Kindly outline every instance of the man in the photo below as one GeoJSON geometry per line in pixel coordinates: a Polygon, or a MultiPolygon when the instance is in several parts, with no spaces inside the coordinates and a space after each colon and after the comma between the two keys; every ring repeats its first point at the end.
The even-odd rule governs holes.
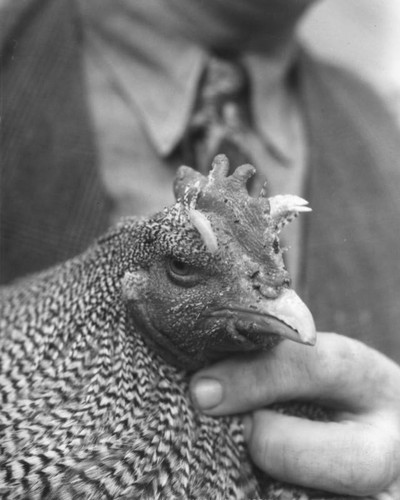
{"type": "MultiPolygon", "coordinates": [[[[308,298],[319,328],[332,329],[360,339],[400,361],[399,313],[400,273],[395,272],[399,244],[393,227],[400,214],[398,161],[399,133],[383,103],[367,87],[349,75],[315,61],[295,46],[293,32],[296,22],[311,1],[277,0],[181,0],[115,1],[30,0],[20,3],[3,0],[1,41],[2,63],[2,147],[1,274],[4,282],[76,254],[118,216],[152,211],[171,201],[170,187],[176,166],[187,159],[204,169],[201,159],[223,146],[256,164],[259,174],[254,191],[266,176],[270,193],[294,192],[310,198],[314,213],[307,227],[300,227],[286,236],[295,256],[288,263],[297,285],[308,298]],[[215,97],[215,88],[222,90],[223,100],[215,97]]],[[[338,422],[330,424],[305,423],[259,409],[245,418],[250,449],[257,463],[276,477],[341,493],[380,494],[395,499],[400,495],[400,406],[398,395],[400,367],[363,343],[337,335],[321,334],[316,350],[282,344],[272,355],[226,362],[196,375],[192,383],[196,403],[213,415],[254,410],[274,401],[285,401],[298,394],[344,409],[338,422]]]]}

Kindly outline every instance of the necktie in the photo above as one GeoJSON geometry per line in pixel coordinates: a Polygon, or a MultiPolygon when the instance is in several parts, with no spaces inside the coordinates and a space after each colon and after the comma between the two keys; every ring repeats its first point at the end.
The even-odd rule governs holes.
{"type": "Polygon", "coordinates": [[[248,104],[249,90],[249,83],[245,69],[241,63],[234,59],[225,59],[212,57],[205,71],[187,135],[184,141],[184,157],[186,162],[191,165],[195,165],[200,172],[207,174],[214,156],[221,153],[225,154],[229,159],[231,170],[242,164],[253,163],[250,151],[246,141],[251,129],[251,118],[248,104]]]}
{"type": "MultiPolygon", "coordinates": [[[[250,105],[250,81],[245,67],[239,59],[211,56],[199,86],[199,92],[187,133],[182,144],[182,161],[188,165],[193,166],[204,174],[208,172],[215,155],[222,153],[228,157],[230,166],[230,175],[237,166],[248,163],[252,164],[257,170],[257,174],[248,181],[247,186],[251,195],[257,196],[261,189],[269,195],[281,184],[283,179],[289,181],[291,175],[295,175],[296,183],[290,182],[294,193],[300,186],[297,182],[298,173],[288,170],[288,160],[273,144],[260,135],[252,115],[250,105]],[[276,182],[279,176],[280,182],[276,182]]],[[[300,227],[297,222],[282,235],[282,245],[291,247],[291,252],[286,255],[286,261],[291,272],[294,285],[297,279],[299,256],[300,227]]],[[[304,160],[300,157],[295,160],[296,168],[301,168],[304,160]]],[[[288,118],[288,127],[294,126],[288,118]]],[[[269,102],[265,102],[266,108],[269,102]]]]}

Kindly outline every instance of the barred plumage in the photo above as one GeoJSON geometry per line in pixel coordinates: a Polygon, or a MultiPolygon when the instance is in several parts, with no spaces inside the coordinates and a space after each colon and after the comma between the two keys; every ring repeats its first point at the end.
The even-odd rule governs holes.
{"type": "Polygon", "coordinates": [[[301,327],[295,330],[295,310],[280,319],[279,299],[288,291],[288,279],[277,240],[278,228],[296,213],[296,207],[279,205],[279,216],[271,213],[267,198],[250,199],[242,186],[250,172],[248,166],[225,179],[226,160],[217,157],[214,170],[207,179],[187,170],[181,170],[176,189],[179,199],[175,206],[147,220],[127,219],[99,240],[83,254],[54,268],[4,288],[0,296],[0,396],[0,498],[59,499],[234,499],[267,498],[272,500],[313,498],[298,490],[278,484],[266,478],[259,483],[245,447],[239,417],[213,418],[200,413],[190,401],[188,383],[190,371],[231,352],[272,347],[282,335],[306,342],[311,341],[313,326],[307,312],[300,307],[301,327]],[[266,303],[271,303],[274,317],[258,324],[266,303]],[[248,301],[236,311],[233,305],[242,301],[244,291],[256,298],[253,305],[248,301]],[[201,210],[202,217],[190,217],[190,210],[201,210]],[[207,241],[207,231],[213,231],[212,237],[207,241]]]}

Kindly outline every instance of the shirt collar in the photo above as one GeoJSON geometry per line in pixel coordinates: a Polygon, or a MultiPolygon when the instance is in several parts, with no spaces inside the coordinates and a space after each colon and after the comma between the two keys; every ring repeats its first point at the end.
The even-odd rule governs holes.
{"type": "MultiPolygon", "coordinates": [[[[122,17],[103,16],[97,19],[92,10],[90,17],[86,16],[84,25],[88,40],[95,45],[113,75],[118,91],[122,93],[127,103],[138,110],[151,141],[159,154],[164,157],[170,154],[183,137],[192,112],[198,89],[199,82],[209,56],[200,46],[183,38],[173,37],[159,30],[151,30],[147,24],[136,18],[136,26],[132,27],[132,18],[126,24],[122,17]]],[[[291,55],[283,54],[275,57],[258,53],[244,56],[243,61],[248,71],[252,89],[252,112],[258,131],[269,147],[283,163],[290,163],[290,153],[293,149],[291,133],[293,118],[296,113],[293,96],[288,88],[282,82],[290,65],[291,55]]]]}
{"type": "Polygon", "coordinates": [[[169,49],[163,60],[172,62],[162,68],[157,68],[152,66],[138,65],[133,62],[127,69],[127,78],[121,79],[120,84],[124,86],[126,92],[139,110],[149,136],[158,153],[162,156],[168,156],[182,139],[190,119],[197,93],[198,86],[207,58],[206,54],[199,48],[195,46],[182,46],[177,51],[169,49]]]}

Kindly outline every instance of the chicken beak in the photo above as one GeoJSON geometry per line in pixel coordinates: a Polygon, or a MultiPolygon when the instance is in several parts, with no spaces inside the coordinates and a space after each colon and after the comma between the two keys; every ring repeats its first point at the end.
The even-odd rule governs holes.
{"type": "Polygon", "coordinates": [[[309,345],[314,345],[316,341],[316,330],[312,314],[306,305],[292,289],[284,289],[280,295],[276,299],[268,301],[265,305],[265,315],[258,317],[257,322],[261,328],[265,326],[268,331],[275,330],[271,332],[297,342],[309,345]]]}
{"type": "Polygon", "coordinates": [[[233,321],[236,330],[249,341],[256,345],[263,347],[268,347],[271,337],[272,336],[289,339],[296,342],[309,345],[314,345],[316,341],[316,330],[312,314],[308,308],[295,292],[291,289],[283,289],[278,297],[274,299],[266,299],[260,303],[259,301],[256,307],[252,306],[248,307],[242,306],[235,308],[233,321]]]}

